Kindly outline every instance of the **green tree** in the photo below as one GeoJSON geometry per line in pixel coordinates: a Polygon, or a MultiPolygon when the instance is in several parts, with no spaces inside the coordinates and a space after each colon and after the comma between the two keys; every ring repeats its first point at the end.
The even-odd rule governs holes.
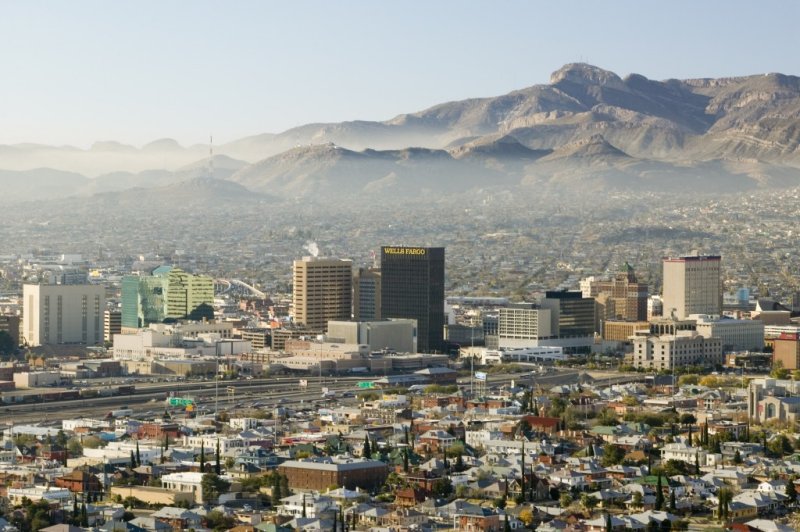
{"type": "Polygon", "coordinates": [[[580,504],[586,511],[590,512],[596,507],[599,502],[596,497],[584,492],[580,496],[580,504]]]}
{"type": "Polygon", "coordinates": [[[770,377],[783,380],[789,378],[789,370],[785,369],[782,361],[778,360],[773,362],[772,369],[770,373],[770,377]]]}
{"type": "Polygon", "coordinates": [[[796,504],[798,495],[796,488],[795,481],[795,477],[791,477],[787,483],[786,490],[786,495],[791,504],[796,504]]]}
{"type": "Polygon", "coordinates": [[[773,456],[782,457],[787,454],[791,454],[794,449],[790,439],[784,434],[777,434],[767,445],[768,450],[773,456]]]}
{"type": "Polygon", "coordinates": [[[735,452],[733,459],[734,464],[738,464],[737,465],[742,463],[742,458],[740,453],[738,449],[735,452]]]}
{"type": "Polygon", "coordinates": [[[66,447],[68,452],[70,456],[74,457],[81,456],[83,452],[83,446],[78,438],[70,438],[67,442],[66,447]]]}
{"type": "Polygon", "coordinates": [[[632,505],[637,508],[641,507],[643,502],[643,498],[642,493],[638,492],[634,492],[632,499],[632,505]]]}
{"type": "Polygon", "coordinates": [[[96,436],[87,436],[81,441],[81,445],[82,445],[87,449],[96,449],[104,446],[106,442],[96,436]]]}
{"type": "Polygon", "coordinates": [[[217,510],[212,510],[206,514],[205,521],[206,527],[213,530],[228,530],[236,526],[236,521],[233,516],[229,516],[217,510]]]}
{"type": "Polygon", "coordinates": [[[136,443],[135,454],[137,467],[142,465],[141,464],[141,457],[140,452],[138,439],[137,438],[136,443]]]}
{"type": "Polygon", "coordinates": [[[612,444],[606,444],[603,449],[602,465],[605,467],[616,465],[622,462],[625,455],[625,451],[619,446],[612,444]]]}
{"type": "Polygon", "coordinates": [[[655,511],[662,511],[664,504],[664,498],[662,486],[662,478],[661,474],[658,474],[657,485],[656,490],[655,511]]]}
{"type": "Polygon", "coordinates": [[[733,494],[729,488],[721,488],[718,494],[718,516],[721,522],[727,521],[729,514],[729,505],[733,498],[733,494]]]}
{"type": "Polygon", "coordinates": [[[572,504],[573,500],[572,496],[568,493],[565,492],[561,494],[559,499],[559,503],[562,508],[566,508],[570,506],[572,504]]]}
{"type": "Polygon", "coordinates": [[[674,490],[670,490],[669,510],[674,513],[676,509],[676,503],[675,492],[674,490]]]}
{"type": "Polygon", "coordinates": [[[366,434],[365,437],[364,445],[362,454],[364,458],[371,459],[372,455],[372,451],[371,446],[370,439],[368,434],[366,434]]]}
{"type": "Polygon", "coordinates": [[[218,438],[216,442],[215,459],[215,474],[219,476],[221,473],[220,450],[220,442],[218,438]]]}
{"type": "Polygon", "coordinates": [[[449,478],[443,477],[438,479],[432,484],[431,491],[432,495],[437,498],[446,498],[450,496],[453,492],[453,486],[449,478]]]}
{"type": "Polygon", "coordinates": [[[221,478],[214,473],[207,473],[203,475],[201,482],[201,488],[204,501],[209,502],[216,501],[220,494],[226,493],[230,486],[229,482],[221,478]]]}

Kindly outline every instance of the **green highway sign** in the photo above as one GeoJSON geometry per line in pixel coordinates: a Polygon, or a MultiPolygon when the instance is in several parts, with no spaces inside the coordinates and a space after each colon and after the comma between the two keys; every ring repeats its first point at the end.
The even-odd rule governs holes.
{"type": "Polygon", "coordinates": [[[168,406],[182,407],[193,406],[194,404],[194,399],[190,398],[172,397],[168,397],[168,406]]]}
{"type": "Polygon", "coordinates": [[[363,389],[371,389],[375,387],[375,383],[372,381],[359,381],[357,384],[358,388],[363,389]]]}

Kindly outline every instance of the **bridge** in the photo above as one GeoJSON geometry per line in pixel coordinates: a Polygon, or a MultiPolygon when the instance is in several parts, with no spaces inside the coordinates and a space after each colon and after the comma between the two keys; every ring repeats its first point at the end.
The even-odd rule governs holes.
{"type": "Polygon", "coordinates": [[[253,296],[260,299],[267,299],[267,294],[266,293],[241,280],[237,279],[217,279],[215,282],[215,292],[218,294],[238,293],[239,294],[253,296]]]}

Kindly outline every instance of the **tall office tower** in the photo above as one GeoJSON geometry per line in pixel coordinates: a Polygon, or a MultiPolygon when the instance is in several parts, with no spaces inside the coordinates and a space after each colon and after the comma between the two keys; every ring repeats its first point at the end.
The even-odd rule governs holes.
{"type": "Polygon", "coordinates": [[[381,319],[381,273],[379,269],[375,268],[359,268],[355,273],[353,281],[353,318],[357,321],[372,321],[381,319]]]}
{"type": "Polygon", "coordinates": [[[93,345],[100,344],[103,339],[103,313],[105,309],[105,287],[98,285],[60,285],[26,284],[23,287],[23,336],[29,346],[61,344],[78,344],[93,345]]]}
{"type": "Polygon", "coordinates": [[[186,319],[197,320],[214,318],[213,305],[214,294],[213,279],[207,276],[189,274],[180,269],[169,266],[161,266],[152,271],[151,275],[133,276],[125,276],[122,281],[122,329],[134,329],[144,327],[152,323],[160,323],[166,320],[186,319]]]}
{"type": "Polygon", "coordinates": [[[305,257],[293,262],[293,299],[295,323],[304,324],[307,328],[327,331],[328,320],[347,320],[351,319],[353,273],[351,260],[328,258],[305,257]]]}
{"type": "Polygon", "coordinates": [[[663,316],[670,317],[674,311],[676,319],[684,319],[692,314],[704,314],[717,315],[721,314],[722,304],[721,273],[721,256],[684,256],[686,257],[663,258],[663,316]]]}
{"type": "Polygon", "coordinates": [[[203,275],[192,275],[179,268],[172,268],[167,275],[168,286],[167,291],[167,308],[166,315],[167,319],[185,319],[198,321],[204,319],[214,319],[214,313],[213,307],[214,295],[213,278],[203,275]]]}
{"type": "Polygon", "coordinates": [[[593,281],[591,289],[593,297],[603,294],[607,294],[606,301],[607,308],[605,314],[609,319],[629,321],[643,321],[647,319],[648,288],[646,284],[638,282],[634,270],[629,264],[625,263],[623,270],[615,275],[614,279],[607,281],[593,281]]]}
{"type": "Polygon", "coordinates": [[[539,308],[530,303],[517,303],[499,309],[499,315],[497,321],[497,327],[498,347],[509,348],[521,348],[539,345],[540,340],[554,336],[551,327],[551,310],[539,308]]]}
{"type": "Polygon", "coordinates": [[[583,298],[581,291],[547,291],[540,303],[540,308],[551,309],[551,331],[553,335],[563,338],[568,337],[590,337],[594,335],[596,326],[595,319],[595,300],[591,298],[583,298]]]}
{"type": "Polygon", "coordinates": [[[417,320],[418,328],[418,351],[423,353],[444,350],[444,295],[445,249],[440,247],[434,248],[412,247],[394,247],[386,246],[381,248],[381,318],[407,318],[417,320]]]}

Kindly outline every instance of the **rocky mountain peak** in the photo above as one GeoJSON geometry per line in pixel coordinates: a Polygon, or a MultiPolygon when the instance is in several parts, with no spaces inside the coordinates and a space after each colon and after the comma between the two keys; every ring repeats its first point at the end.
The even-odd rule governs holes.
{"type": "Polygon", "coordinates": [[[596,85],[611,86],[617,88],[624,88],[623,82],[617,74],[586,63],[572,63],[564,66],[552,74],[550,78],[550,84],[556,85],[561,82],[566,81],[582,85],[596,85]]]}

